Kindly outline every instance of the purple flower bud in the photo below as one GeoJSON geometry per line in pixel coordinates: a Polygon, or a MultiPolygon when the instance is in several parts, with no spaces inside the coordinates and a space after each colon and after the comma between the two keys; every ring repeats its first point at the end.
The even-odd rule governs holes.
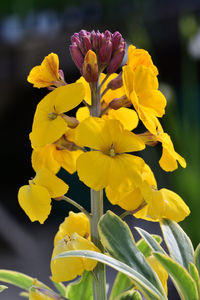
{"type": "Polygon", "coordinates": [[[120,73],[117,77],[112,80],[107,84],[107,88],[113,90],[120,88],[123,84],[122,77],[122,72],[120,72],[120,73]]]}
{"type": "Polygon", "coordinates": [[[115,51],[107,68],[107,73],[110,74],[116,72],[116,71],[120,66],[122,62],[125,52],[125,49],[124,48],[120,48],[116,50],[115,51]]]}
{"type": "Polygon", "coordinates": [[[75,64],[78,68],[80,70],[81,70],[84,60],[84,58],[79,48],[76,44],[71,44],[69,48],[71,56],[75,64]]]}
{"type": "Polygon", "coordinates": [[[108,40],[106,40],[102,45],[99,52],[98,59],[99,63],[103,65],[107,65],[109,62],[111,58],[112,52],[112,42],[108,40]]]}
{"type": "Polygon", "coordinates": [[[112,37],[113,49],[114,50],[115,50],[119,47],[120,43],[120,42],[124,41],[124,40],[119,32],[115,32],[112,37]]]}
{"type": "Polygon", "coordinates": [[[90,40],[88,36],[84,36],[82,39],[82,41],[85,52],[84,54],[85,54],[89,51],[87,50],[90,50],[92,49],[92,45],[90,40]]]}
{"type": "Polygon", "coordinates": [[[112,36],[111,32],[107,30],[106,29],[104,36],[105,34],[105,38],[108,40],[111,40],[112,36]]]}

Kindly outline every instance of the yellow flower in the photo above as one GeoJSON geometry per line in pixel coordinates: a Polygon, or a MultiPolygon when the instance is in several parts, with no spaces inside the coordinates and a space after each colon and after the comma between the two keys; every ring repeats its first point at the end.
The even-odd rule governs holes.
{"type": "Polygon", "coordinates": [[[163,150],[162,151],[162,155],[159,161],[159,163],[162,169],[166,171],[173,171],[178,168],[178,162],[177,164],[178,161],[183,168],[187,167],[186,166],[186,160],[175,151],[174,146],[170,137],[167,133],[164,132],[162,127],[159,121],[155,116],[152,120],[154,123],[155,128],[156,126],[156,133],[154,134],[147,133],[139,135],[143,140],[144,142],[148,144],[156,142],[161,142],[163,150]]]}
{"type": "Polygon", "coordinates": [[[42,225],[47,218],[51,210],[51,198],[55,198],[63,196],[68,190],[68,185],[61,180],[52,173],[46,169],[42,169],[37,172],[35,177],[29,181],[29,185],[25,185],[20,188],[18,194],[18,200],[21,207],[25,212],[28,216],[32,222],[39,221],[42,225]]]}
{"type": "Polygon", "coordinates": [[[155,116],[162,117],[165,112],[166,100],[164,96],[158,89],[158,81],[156,76],[152,70],[148,68],[143,65],[138,65],[134,72],[130,66],[124,66],[122,75],[123,79],[123,82],[127,98],[130,100],[138,114],[139,117],[145,126],[151,133],[156,134],[156,128],[153,119],[155,116]]]}
{"type": "Polygon", "coordinates": [[[34,279],[32,287],[30,288],[29,295],[29,300],[50,300],[54,299],[53,296],[54,292],[51,290],[46,286],[37,281],[37,279],[34,279]],[[49,297],[48,295],[49,294],[53,297],[49,297]]]}
{"type": "Polygon", "coordinates": [[[145,162],[139,157],[124,153],[126,152],[139,151],[145,149],[144,143],[134,134],[124,129],[120,122],[116,120],[105,120],[94,117],[90,117],[78,125],[77,129],[77,138],[81,144],[97,151],[90,151],[80,155],[77,161],[77,170],[79,178],[82,181],[88,186],[96,190],[100,190],[108,185],[117,186],[121,179],[121,178],[128,177],[137,180],[140,178],[140,173],[145,162]]]}
{"type": "Polygon", "coordinates": [[[88,238],[90,237],[90,225],[88,217],[83,213],[82,212],[76,213],[75,213],[71,211],[69,212],[69,216],[65,218],[64,222],[60,224],[59,229],[55,236],[54,241],[54,245],[60,240],[64,238],[66,235],[70,237],[71,237],[74,232],[75,232],[81,236],[81,237],[88,238]]]}
{"type": "Polygon", "coordinates": [[[47,87],[54,85],[58,80],[58,82],[62,80],[60,80],[59,69],[59,60],[57,54],[51,53],[49,55],[45,57],[41,64],[42,65],[36,66],[31,70],[29,75],[27,79],[27,81],[33,84],[33,86],[38,88],[47,87]]]}
{"type": "Polygon", "coordinates": [[[158,75],[158,71],[157,67],[153,64],[151,57],[147,51],[143,49],[136,49],[136,47],[132,45],[130,45],[128,49],[128,57],[127,62],[126,64],[131,67],[133,71],[135,70],[138,65],[143,65],[149,68],[153,71],[155,75],[158,75]]]}
{"type": "MultiPolygon", "coordinates": [[[[102,116],[103,119],[116,119],[120,121],[124,127],[124,129],[130,130],[131,131],[137,127],[138,123],[138,117],[135,111],[131,109],[124,107],[122,107],[116,110],[109,108],[106,111],[102,116]]],[[[101,101],[101,108],[102,110],[113,100],[121,97],[124,96],[125,92],[123,87],[113,90],[109,89],[102,98],[101,101]]],[[[90,116],[90,113],[88,107],[82,107],[77,110],[76,117],[79,121],[80,122],[84,120],[90,116]]],[[[77,82],[82,82],[85,88],[85,100],[90,106],[91,104],[91,90],[89,85],[83,77],[81,77],[77,82]]],[[[103,93],[110,81],[114,79],[119,75],[115,73],[110,75],[108,79],[103,85],[101,90],[102,92],[103,93]]],[[[106,75],[103,73],[101,73],[100,78],[100,83],[102,82],[106,75]]]]}
{"type": "Polygon", "coordinates": [[[168,274],[166,270],[165,270],[161,264],[157,261],[153,255],[149,255],[151,256],[147,257],[147,260],[150,265],[154,270],[157,274],[164,288],[166,294],[167,296],[168,290],[167,286],[168,274]]]}
{"type": "Polygon", "coordinates": [[[33,148],[39,148],[52,143],[59,139],[66,131],[68,126],[66,121],[65,121],[63,113],[68,111],[76,107],[83,100],[84,96],[84,86],[80,83],[72,83],[62,87],[58,87],[43,98],[37,106],[33,122],[32,131],[30,134],[30,137],[33,148]]]}
{"type": "Polygon", "coordinates": [[[100,251],[93,243],[86,239],[80,236],[76,233],[73,233],[71,237],[66,236],[65,238],[57,242],[54,248],[52,256],[51,264],[52,280],[56,282],[68,281],[73,279],[82,274],[84,270],[91,271],[93,270],[97,263],[96,261],[89,259],[79,257],[75,257],[52,259],[59,254],[66,251],[77,250],[90,250],[100,252],[100,251]]]}
{"type": "Polygon", "coordinates": [[[45,168],[49,170],[54,173],[57,173],[61,167],[71,174],[75,172],[76,170],[76,161],[79,156],[82,152],[81,150],[75,150],[79,148],[71,141],[67,139],[69,138],[67,137],[71,138],[71,131],[75,131],[72,129],[68,128],[67,131],[64,136],[59,139],[59,140],[52,144],[48,144],[45,146],[41,148],[35,148],[32,153],[32,157],[31,157],[33,169],[37,172],[40,168],[45,168]]]}
{"type": "MultiPolygon", "coordinates": [[[[139,186],[131,179],[126,179],[121,182],[117,187],[118,188],[112,188],[111,186],[107,186],[105,190],[108,200],[114,205],[118,205],[122,208],[128,211],[132,211],[137,209],[141,205],[144,203],[144,198],[141,192],[140,187],[140,182],[139,186]]],[[[147,181],[150,186],[155,186],[153,187],[157,188],[157,184],[153,173],[147,164],[145,164],[141,174],[142,178],[143,181],[147,181]]]]}

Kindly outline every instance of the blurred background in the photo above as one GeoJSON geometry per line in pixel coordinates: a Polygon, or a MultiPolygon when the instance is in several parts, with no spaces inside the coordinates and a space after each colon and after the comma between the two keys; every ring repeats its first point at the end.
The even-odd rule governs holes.
{"type": "MultiPolygon", "coordinates": [[[[31,150],[28,136],[31,129],[34,112],[37,104],[48,92],[44,89],[35,89],[25,80],[31,68],[40,64],[44,57],[52,52],[57,53],[60,59],[60,68],[64,70],[66,80],[69,84],[78,78],[79,74],[70,57],[69,51],[70,37],[74,32],[78,32],[82,29],[104,31],[109,28],[110,32],[119,31],[128,43],[149,51],[155,64],[159,70],[159,76],[160,88],[165,95],[168,103],[165,117],[162,120],[165,131],[171,135],[175,148],[187,161],[187,169],[180,168],[172,173],[165,173],[159,166],[158,161],[161,155],[160,147],[150,148],[144,154],[145,161],[150,164],[156,175],[159,187],[170,188],[181,196],[191,209],[191,215],[180,224],[190,237],[195,247],[200,242],[200,220],[199,216],[200,206],[199,202],[200,196],[200,94],[200,0],[170,0],[166,1],[156,0],[89,0],[79,1],[61,0],[57,2],[50,0],[8,0],[0,2],[0,90],[1,166],[0,211],[0,267],[24,272],[49,284],[50,269],[49,265],[53,244],[53,239],[59,225],[68,213],[69,209],[74,209],[63,203],[53,203],[52,212],[43,226],[38,223],[31,223],[18,204],[17,193],[20,186],[27,184],[29,179],[34,175],[30,162],[31,150]]],[[[70,187],[69,196],[89,209],[89,190],[79,183],[76,175],[69,176],[61,170],[60,175],[65,177],[70,187]]],[[[132,228],[138,224],[154,233],[159,231],[158,225],[152,222],[151,229],[148,222],[127,218],[132,228]]],[[[0,299],[20,299],[18,295],[19,289],[11,287],[0,295],[0,299]]],[[[106,208],[111,208],[110,204],[106,201],[106,208]]],[[[172,299],[178,299],[173,291],[174,295],[172,299]]]]}

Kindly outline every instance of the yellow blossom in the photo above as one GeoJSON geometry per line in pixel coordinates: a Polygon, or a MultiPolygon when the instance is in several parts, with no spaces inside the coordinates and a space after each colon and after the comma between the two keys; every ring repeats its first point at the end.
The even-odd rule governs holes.
{"type": "Polygon", "coordinates": [[[20,188],[18,194],[18,200],[21,207],[25,212],[28,216],[32,222],[39,221],[42,225],[47,218],[51,210],[51,198],[55,198],[63,196],[68,190],[68,185],[58,178],[53,173],[46,169],[40,169],[36,174],[36,175],[33,179],[29,180],[29,185],[25,185],[20,188]]]}
{"type": "Polygon", "coordinates": [[[37,106],[33,122],[32,131],[30,134],[30,137],[33,148],[39,148],[49,144],[53,143],[61,137],[66,131],[68,127],[67,123],[64,117],[64,113],[74,108],[83,100],[84,96],[84,86],[80,83],[72,83],[62,87],[58,87],[43,98],[37,106]]]}
{"type": "Polygon", "coordinates": [[[130,45],[128,49],[128,57],[127,62],[126,64],[131,67],[133,71],[135,70],[138,65],[143,65],[149,68],[153,71],[155,75],[158,75],[158,71],[157,67],[153,64],[151,57],[147,51],[143,49],[136,49],[136,47],[132,45],[130,45]]]}
{"type": "Polygon", "coordinates": [[[73,233],[71,237],[66,236],[65,238],[57,242],[53,250],[51,264],[52,280],[56,282],[68,281],[73,279],[82,274],[84,270],[91,271],[93,270],[97,263],[96,261],[89,259],[78,257],[73,257],[53,259],[56,256],[63,252],[74,250],[90,250],[100,252],[100,250],[90,241],[80,236],[76,233],[73,233]]]}
{"type": "Polygon", "coordinates": [[[76,171],[76,161],[79,156],[82,152],[81,150],[75,150],[79,148],[71,141],[67,139],[70,138],[74,139],[71,136],[71,132],[75,130],[68,128],[65,134],[59,140],[52,144],[47,144],[46,146],[39,148],[35,148],[32,153],[32,157],[31,157],[33,169],[37,172],[40,168],[45,168],[49,170],[54,173],[56,173],[59,171],[60,167],[64,168],[66,171],[72,174],[76,171]]]}
{"type": "Polygon", "coordinates": [[[119,121],[115,120],[105,120],[94,117],[90,117],[79,124],[77,128],[77,138],[81,144],[94,150],[81,154],[77,161],[77,170],[79,178],[82,181],[88,186],[96,190],[100,190],[108,185],[117,186],[121,178],[128,177],[132,178],[132,179],[137,181],[144,164],[144,161],[139,157],[125,153],[128,152],[139,151],[144,149],[144,143],[133,133],[123,129],[123,127],[119,121]]]}
{"type": "Polygon", "coordinates": [[[90,225],[88,217],[83,213],[82,212],[76,213],[75,213],[71,211],[69,212],[69,216],[65,218],[64,222],[60,224],[59,229],[55,236],[54,241],[54,245],[60,240],[64,238],[66,235],[70,237],[71,237],[74,232],[75,232],[81,236],[81,237],[88,238],[90,237],[90,225]]]}
{"type": "Polygon", "coordinates": [[[166,100],[164,96],[158,89],[158,80],[156,76],[152,70],[148,68],[143,65],[138,65],[134,72],[130,66],[123,66],[123,82],[127,98],[130,100],[138,114],[139,117],[145,126],[151,133],[156,134],[156,129],[155,125],[153,121],[154,117],[162,117],[165,112],[166,100]]]}
{"type": "Polygon", "coordinates": [[[174,146],[170,137],[167,133],[164,132],[159,120],[155,117],[152,119],[156,128],[156,133],[154,134],[147,133],[139,135],[144,141],[145,143],[160,142],[162,143],[162,155],[159,161],[159,163],[162,169],[166,171],[173,171],[178,168],[178,162],[177,164],[178,161],[183,168],[187,167],[186,166],[186,160],[175,151],[174,146]]]}
{"type": "MultiPolygon", "coordinates": [[[[131,131],[137,127],[138,123],[138,117],[136,113],[133,109],[125,108],[127,107],[122,107],[116,110],[113,109],[109,107],[102,116],[103,119],[116,119],[120,121],[124,127],[124,129],[130,130],[131,131]]],[[[101,100],[101,104],[102,110],[106,107],[110,105],[108,104],[113,100],[121,97],[124,96],[125,92],[123,86],[122,87],[114,90],[109,89],[103,96],[101,100]]],[[[91,105],[91,92],[89,84],[82,76],[77,82],[80,82],[84,84],[85,92],[85,96],[84,100],[90,105],[91,105]]],[[[90,116],[89,108],[87,107],[82,107],[77,110],[76,117],[79,121],[80,122],[84,120],[90,116]]],[[[101,89],[102,93],[104,92],[107,86],[111,80],[115,79],[115,78],[119,75],[115,73],[110,75],[107,81],[103,84],[101,89]]],[[[103,81],[106,75],[103,73],[101,73],[100,78],[100,83],[103,81]]]]}
{"type": "Polygon", "coordinates": [[[29,82],[33,84],[33,86],[38,88],[47,87],[54,85],[58,81],[60,81],[59,68],[59,60],[57,54],[51,53],[49,55],[45,57],[41,64],[42,65],[36,66],[31,70],[29,75],[27,79],[28,81],[29,82]]]}
{"type": "Polygon", "coordinates": [[[149,255],[151,256],[147,257],[147,260],[150,265],[154,270],[157,274],[164,288],[166,294],[167,296],[168,290],[167,286],[168,274],[167,272],[163,267],[156,259],[153,255],[149,255]]]}

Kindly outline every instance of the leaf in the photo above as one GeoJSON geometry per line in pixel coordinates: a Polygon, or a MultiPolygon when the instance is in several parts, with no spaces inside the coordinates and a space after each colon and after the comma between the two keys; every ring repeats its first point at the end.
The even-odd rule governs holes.
{"type": "Polygon", "coordinates": [[[8,270],[2,270],[1,268],[0,273],[0,281],[8,283],[19,287],[26,290],[30,290],[29,289],[32,285],[34,280],[33,278],[26,275],[22,273],[8,270]]]}
{"type": "Polygon", "coordinates": [[[144,256],[138,249],[135,242],[131,232],[127,224],[111,211],[107,211],[101,218],[98,225],[99,233],[101,241],[104,247],[108,252],[111,256],[120,261],[125,263],[131,267],[136,271],[142,275],[158,289],[163,296],[165,293],[162,285],[156,274],[146,260],[144,256]]]}
{"type": "Polygon", "coordinates": [[[4,290],[8,288],[8,287],[4,285],[0,285],[0,293],[4,291],[4,290]]]}
{"type": "Polygon", "coordinates": [[[183,230],[176,222],[165,219],[164,218],[161,222],[161,228],[163,233],[164,239],[166,243],[171,257],[176,261],[182,266],[186,268],[188,270],[190,261],[191,262],[193,262],[194,255],[194,251],[193,246],[190,239],[187,235],[183,230]]]}
{"type": "Polygon", "coordinates": [[[52,282],[56,288],[57,290],[60,294],[61,295],[64,297],[66,296],[66,289],[65,285],[60,282],[55,282],[50,278],[52,282]]]}
{"type": "Polygon", "coordinates": [[[157,299],[162,300],[167,298],[159,292],[157,288],[143,276],[135,270],[127,265],[128,264],[123,263],[120,261],[104,254],[93,251],[87,250],[74,250],[72,251],[67,251],[60,254],[54,257],[53,260],[55,259],[67,257],[80,257],[93,259],[103,263],[117,270],[118,271],[123,273],[131,278],[136,286],[141,289],[141,290],[145,296],[149,299],[157,299]]]}
{"type": "Polygon", "coordinates": [[[67,294],[66,294],[69,299],[70,300],[80,300],[84,299],[91,300],[93,299],[93,292],[92,277],[92,273],[90,272],[84,271],[84,272],[82,276],[78,281],[70,283],[67,287],[67,294]]]}
{"type": "Polygon", "coordinates": [[[198,300],[198,294],[195,282],[194,281],[186,269],[169,257],[161,253],[156,252],[158,253],[152,253],[155,257],[162,265],[165,269],[171,276],[176,287],[182,299],[187,300],[198,300]]]}
{"type": "Polygon", "coordinates": [[[25,291],[19,293],[20,296],[25,298],[29,298],[29,293],[27,292],[23,292],[25,291]]]}
{"type": "Polygon", "coordinates": [[[133,289],[131,290],[126,292],[122,294],[118,297],[113,300],[142,300],[142,298],[138,291],[137,291],[133,289]]]}
{"type": "MultiPolygon", "coordinates": [[[[165,253],[165,252],[160,245],[156,240],[156,238],[154,238],[154,236],[150,234],[146,231],[140,228],[136,227],[135,228],[140,234],[146,242],[149,247],[150,247],[152,253],[152,250],[163,253],[164,255],[165,253]]],[[[162,242],[162,239],[161,240],[162,242]]]]}
{"type": "Polygon", "coordinates": [[[198,271],[196,267],[193,263],[190,263],[189,266],[189,272],[194,281],[195,281],[198,292],[199,297],[200,299],[200,280],[198,271]]]}
{"type": "Polygon", "coordinates": [[[133,287],[133,283],[130,279],[130,278],[125,275],[124,274],[119,272],[116,277],[112,288],[111,294],[109,300],[113,300],[122,293],[128,289],[131,289],[129,288],[133,287]]]}
{"type": "Polygon", "coordinates": [[[194,262],[199,273],[199,277],[200,275],[200,244],[199,244],[196,249],[194,255],[194,262]]]}

